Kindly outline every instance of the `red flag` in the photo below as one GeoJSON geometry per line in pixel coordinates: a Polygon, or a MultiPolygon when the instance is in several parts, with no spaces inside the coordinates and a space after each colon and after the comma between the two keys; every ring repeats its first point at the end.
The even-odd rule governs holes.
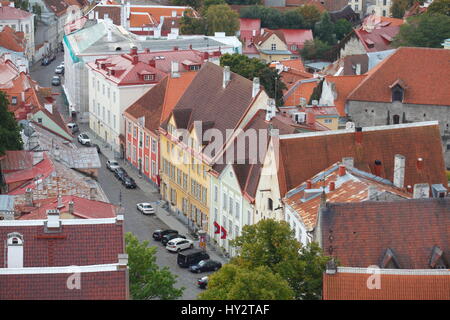
{"type": "Polygon", "coordinates": [[[214,225],[215,229],[214,234],[219,234],[220,232],[220,225],[216,222],[214,222],[214,225]]]}
{"type": "Polygon", "coordinates": [[[227,233],[226,228],[225,230],[222,226],[221,228],[221,234],[222,232],[221,237],[221,239],[226,239],[227,233]]]}

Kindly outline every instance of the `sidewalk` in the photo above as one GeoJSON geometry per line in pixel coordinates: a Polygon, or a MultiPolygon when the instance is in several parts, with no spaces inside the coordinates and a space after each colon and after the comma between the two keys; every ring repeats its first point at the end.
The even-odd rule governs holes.
{"type": "MultiPolygon", "coordinates": [[[[180,234],[184,234],[191,238],[194,242],[197,248],[200,240],[193,240],[187,225],[178,219],[175,214],[172,213],[156,204],[156,216],[170,228],[179,231],[180,234]]],[[[154,198],[156,194],[160,200],[158,189],[143,177],[139,177],[138,169],[133,166],[129,163],[122,159],[115,159],[127,172],[130,177],[134,179],[139,188],[151,198],[154,198]]],[[[79,124],[81,132],[87,133],[90,138],[92,143],[98,145],[103,155],[109,159],[114,159],[114,153],[111,149],[111,147],[107,148],[105,147],[105,143],[98,138],[89,128],[87,124],[79,124]]],[[[220,261],[223,264],[227,263],[229,259],[220,254],[212,244],[207,243],[207,252],[212,260],[220,261]]]]}

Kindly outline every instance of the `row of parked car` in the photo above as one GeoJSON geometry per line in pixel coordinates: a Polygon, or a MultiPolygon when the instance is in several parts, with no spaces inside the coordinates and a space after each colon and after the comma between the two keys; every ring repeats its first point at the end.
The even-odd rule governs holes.
{"type": "MultiPolygon", "coordinates": [[[[153,234],[153,239],[162,243],[169,252],[178,252],[177,263],[180,267],[187,268],[194,273],[198,273],[210,271],[216,271],[222,267],[221,263],[215,260],[211,260],[209,255],[205,251],[198,249],[193,249],[194,245],[193,241],[186,238],[186,236],[180,235],[177,230],[168,229],[166,230],[156,230],[153,234]]],[[[200,288],[205,289],[208,282],[208,276],[197,279],[197,284],[200,288]]]]}
{"type": "Polygon", "coordinates": [[[107,160],[106,163],[106,167],[111,171],[112,171],[117,179],[122,182],[123,185],[127,188],[135,189],[137,186],[133,178],[131,178],[125,170],[121,167],[120,166],[117,161],[113,160],[107,160]]]}
{"type": "Polygon", "coordinates": [[[54,73],[58,75],[53,76],[52,80],[52,84],[53,86],[57,86],[61,85],[61,80],[60,75],[64,75],[65,70],[64,63],[63,61],[59,66],[57,66],[54,73]]]}

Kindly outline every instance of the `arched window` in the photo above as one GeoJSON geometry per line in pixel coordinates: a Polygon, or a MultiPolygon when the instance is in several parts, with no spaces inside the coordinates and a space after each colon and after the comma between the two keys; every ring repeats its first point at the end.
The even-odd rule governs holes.
{"type": "Polygon", "coordinates": [[[398,85],[397,85],[392,88],[392,101],[398,101],[402,102],[403,101],[404,93],[404,89],[398,85]]]}
{"type": "Polygon", "coordinates": [[[16,232],[14,232],[7,235],[7,268],[23,268],[23,236],[16,232]]]}
{"type": "Polygon", "coordinates": [[[400,116],[398,115],[394,115],[393,118],[393,124],[399,124],[400,122],[400,116]]]}

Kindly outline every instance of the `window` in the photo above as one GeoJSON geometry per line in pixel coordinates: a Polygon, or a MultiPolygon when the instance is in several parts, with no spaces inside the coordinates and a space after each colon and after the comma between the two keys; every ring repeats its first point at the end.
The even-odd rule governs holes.
{"type": "Polygon", "coordinates": [[[226,212],[227,208],[227,197],[226,193],[223,193],[223,208],[226,212]]]}
{"type": "Polygon", "coordinates": [[[11,100],[11,103],[14,105],[18,104],[17,103],[17,97],[15,96],[13,96],[11,100]]]}
{"type": "Polygon", "coordinates": [[[105,119],[105,107],[103,107],[103,117],[102,117],[104,121],[105,119]]]}
{"type": "Polygon", "coordinates": [[[100,90],[100,84],[98,79],[97,81],[97,88],[99,92],[100,90]]]}
{"type": "Polygon", "coordinates": [[[105,86],[103,83],[102,90],[102,94],[105,95],[105,86]]]}
{"type": "Polygon", "coordinates": [[[355,4],[355,11],[359,11],[359,7],[358,4],[355,4]]]}
{"type": "Polygon", "coordinates": [[[134,126],[133,131],[133,138],[137,138],[137,130],[138,132],[137,127],[134,126]]]}
{"type": "Polygon", "coordinates": [[[110,125],[110,119],[111,113],[110,115],[110,110],[108,110],[107,113],[107,117],[108,125],[110,125]]]}
{"type": "Polygon", "coordinates": [[[188,68],[192,71],[199,70],[200,69],[200,65],[192,65],[188,68]]]}
{"type": "Polygon", "coordinates": [[[251,211],[249,210],[247,210],[247,224],[250,225],[251,225],[251,211]]]}
{"type": "Polygon", "coordinates": [[[183,188],[186,189],[187,189],[187,183],[188,179],[187,174],[183,173],[183,188]]]}
{"type": "Polygon", "coordinates": [[[150,137],[149,135],[145,135],[145,147],[149,148],[147,147],[149,147],[149,143],[150,137]]]}
{"type": "Polygon", "coordinates": [[[115,130],[116,128],[116,115],[113,115],[113,126],[115,130]]]}
{"type": "Polygon", "coordinates": [[[139,147],[142,148],[143,140],[143,133],[141,132],[139,132],[139,147]]]}
{"type": "Polygon", "coordinates": [[[276,48],[276,44],[271,44],[271,50],[273,51],[278,50],[276,48]]]}
{"type": "Polygon", "coordinates": [[[42,123],[42,118],[38,118],[38,123],[42,123]]]}
{"type": "Polygon", "coordinates": [[[136,154],[136,148],[134,145],[133,148],[132,160],[135,162],[137,157],[136,154]]]}
{"type": "Polygon", "coordinates": [[[148,172],[149,170],[149,160],[148,156],[145,156],[145,171],[148,172]]]}
{"type": "Polygon", "coordinates": [[[332,123],[332,120],[330,119],[326,119],[325,118],[324,123],[328,123],[328,124],[332,123]]]}
{"type": "Polygon", "coordinates": [[[107,97],[110,98],[110,89],[108,86],[107,91],[107,97]]]}
{"type": "Polygon", "coordinates": [[[383,10],[382,13],[383,16],[386,16],[386,10],[383,10]]]}
{"type": "MultiPolygon", "coordinates": [[[[383,6],[386,6],[387,4],[387,0],[383,0],[383,6]]],[[[385,13],[385,10],[382,11],[385,13]]],[[[383,15],[384,15],[384,14],[383,13],[383,15]]]]}
{"type": "Polygon", "coordinates": [[[229,210],[231,217],[233,214],[233,200],[231,196],[229,198],[229,210]]]}
{"type": "Polygon", "coordinates": [[[293,44],[295,45],[291,45],[291,51],[293,51],[297,50],[297,45],[293,44]]]}
{"type": "Polygon", "coordinates": [[[397,85],[395,85],[392,89],[392,101],[398,101],[402,102],[403,100],[404,90],[401,86],[397,85]]]}
{"type": "Polygon", "coordinates": [[[218,187],[216,184],[214,187],[214,201],[217,202],[218,200],[218,187]]]}
{"type": "Polygon", "coordinates": [[[235,205],[235,216],[238,220],[240,217],[240,206],[239,202],[236,202],[235,205]]]}
{"type": "Polygon", "coordinates": [[[117,93],[113,92],[113,102],[116,102],[116,94],[117,93]]]}
{"type": "Polygon", "coordinates": [[[151,175],[154,176],[157,174],[156,169],[156,164],[154,160],[152,160],[151,163],[151,175]]]}
{"type": "Polygon", "coordinates": [[[128,133],[131,133],[131,128],[132,126],[130,121],[127,121],[128,131],[128,133]]]}
{"type": "Polygon", "coordinates": [[[154,80],[154,75],[152,74],[150,75],[144,75],[144,80],[146,81],[150,81],[154,80]]]}
{"type": "Polygon", "coordinates": [[[270,198],[268,198],[268,210],[272,211],[273,209],[273,200],[270,198]]]}
{"type": "Polygon", "coordinates": [[[28,35],[29,31],[29,27],[28,23],[25,27],[26,32],[28,35]]]}

